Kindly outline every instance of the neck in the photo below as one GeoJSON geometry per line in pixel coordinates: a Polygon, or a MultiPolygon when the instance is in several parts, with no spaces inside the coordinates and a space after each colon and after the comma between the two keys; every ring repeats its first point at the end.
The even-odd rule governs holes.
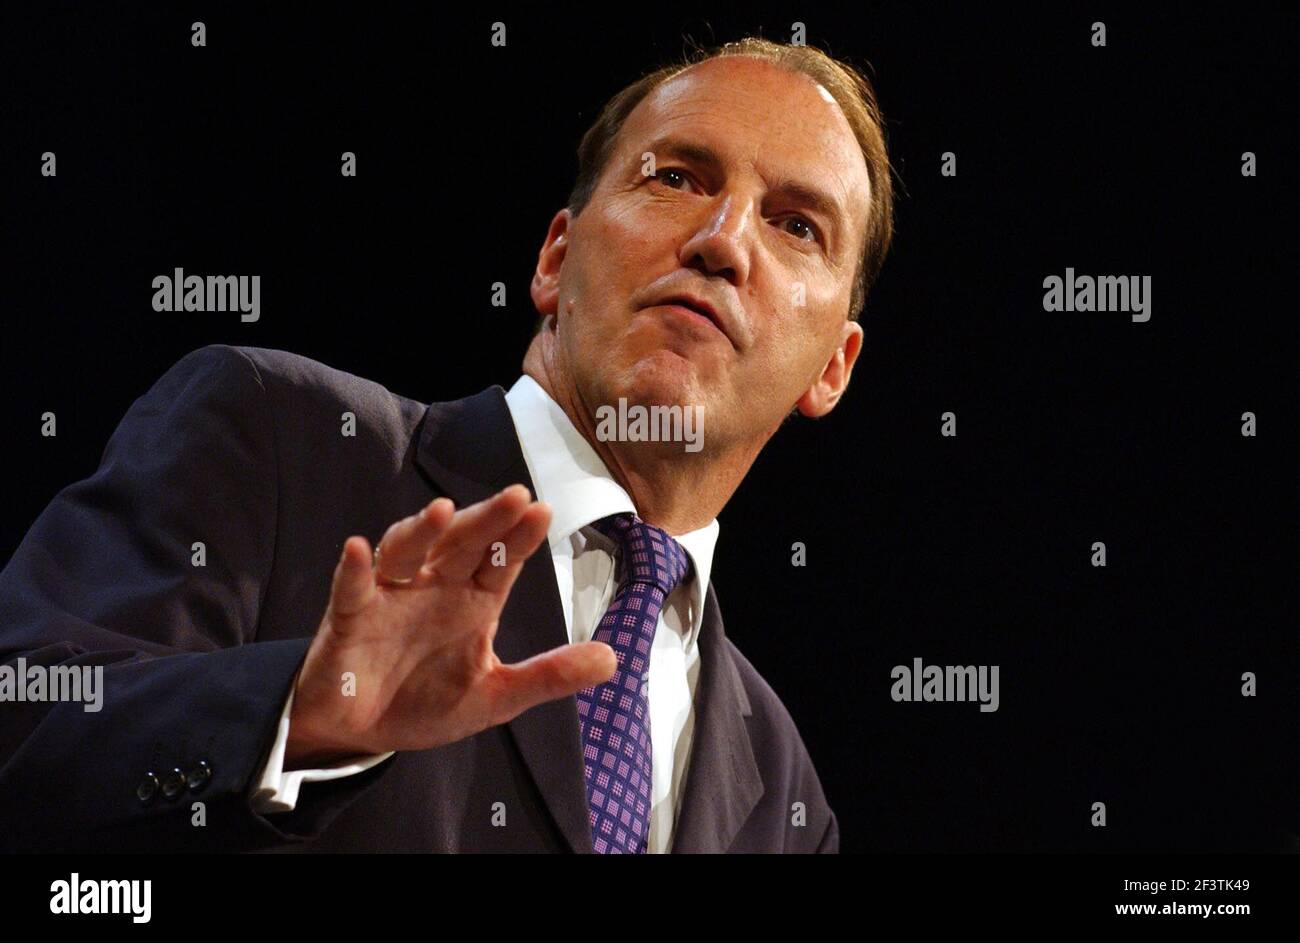
{"type": "Polygon", "coordinates": [[[639,518],[675,536],[701,528],[717,516],[739,486],[762,448],[762,443],[720,447],[713,443],[697,452],[686,452],[680,442],[643,442],[602,441],[596,434],[595,412],[587,407],[572,383],[564,382],[562,372],[550,368],[546,358],[534,357],[531,349],[523,369],[563,410],[576,429],[592,447],[616,481],[630,495],[639,518]]]}

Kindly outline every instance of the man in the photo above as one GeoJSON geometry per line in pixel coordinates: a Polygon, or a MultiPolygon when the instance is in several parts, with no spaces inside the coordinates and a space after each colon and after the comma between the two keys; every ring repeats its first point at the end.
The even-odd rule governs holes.
{"type": "Polygon", "coordinates": [[[95,475],[64,490],[41,515],[0,577],[0,656],[38,666],[105,666],[102,710],[71,703],[0,703],[0,797],[5,847],[129,849],[725,852],[836,852],[839,827],[791,717],[726,635],[709,577],[720,512],[765,444],[790,413],[825,416],[845,392],[862,340],[856,317],[890,242],[890,180],[879,115],[866,80],[815,50],[748,40],[648,76],[613,98],[583,141],[571,205],[553,217],[530,290],[543,319],[514,387],[427,407],[371,383],[284,352],[214,345],[188,354],[127,412],[95,475]],[[599,417],[629,404],[704,417],[702,442],[611,432],[599,417]]]}

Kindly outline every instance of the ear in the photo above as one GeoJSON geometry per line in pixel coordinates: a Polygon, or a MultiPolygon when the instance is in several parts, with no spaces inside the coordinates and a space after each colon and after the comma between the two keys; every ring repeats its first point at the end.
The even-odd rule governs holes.
{"type": "Polygon", "coordinates": [[[557,314],[559,291],[559,275],[567,249],[569,226],[572,212],[566,208],[559,211],[553,218],[543,245],[540,251],[537,265],[530,287],[530,293],[538,312],[544,316],[557,314]]]}
{"type": "Polygon", "coordinates": [[[799,399],[796,405],[801,414],[810,418],[818,418],[827,414],[835,407],[848,385],[853,367],[860,352],[863,338],[863,329],[857,321],[845,320],[839,343],[817,380],[799,399]]]}

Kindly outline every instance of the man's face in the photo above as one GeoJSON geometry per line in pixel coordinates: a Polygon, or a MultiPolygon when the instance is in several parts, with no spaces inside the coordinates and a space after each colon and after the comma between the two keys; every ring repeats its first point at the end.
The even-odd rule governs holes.
{"type": "Polygon", "coordinates": [[[588,416],[624,396],[630,404],[703,406],[706,449],[750,441],[760,447],[795,406],[810,416],[828,412],[844,389],[860,345],[861,329],[846,318],[867,220],[870,177],[848,121],[826,91],[807,77],[755,59],[732,58],[707,61],[660,85],[629,114],[593,196],[577,217],[559,213],[543,250],[532,292],[541,312],[556,315],[555,356],[560,359],[588,416]]]}

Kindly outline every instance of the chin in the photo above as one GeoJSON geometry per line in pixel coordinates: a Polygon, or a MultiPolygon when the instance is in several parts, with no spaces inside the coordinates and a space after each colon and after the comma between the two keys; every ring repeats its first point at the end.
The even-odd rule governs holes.
{"type": "Polygon", "coordinates": [[[690,405],[703,404],[705,397],[699,365],[680,352],[665,347],[641,357],[625,371],[615,397],[623,396],[630,402],[646,405],[690,405]]]}

